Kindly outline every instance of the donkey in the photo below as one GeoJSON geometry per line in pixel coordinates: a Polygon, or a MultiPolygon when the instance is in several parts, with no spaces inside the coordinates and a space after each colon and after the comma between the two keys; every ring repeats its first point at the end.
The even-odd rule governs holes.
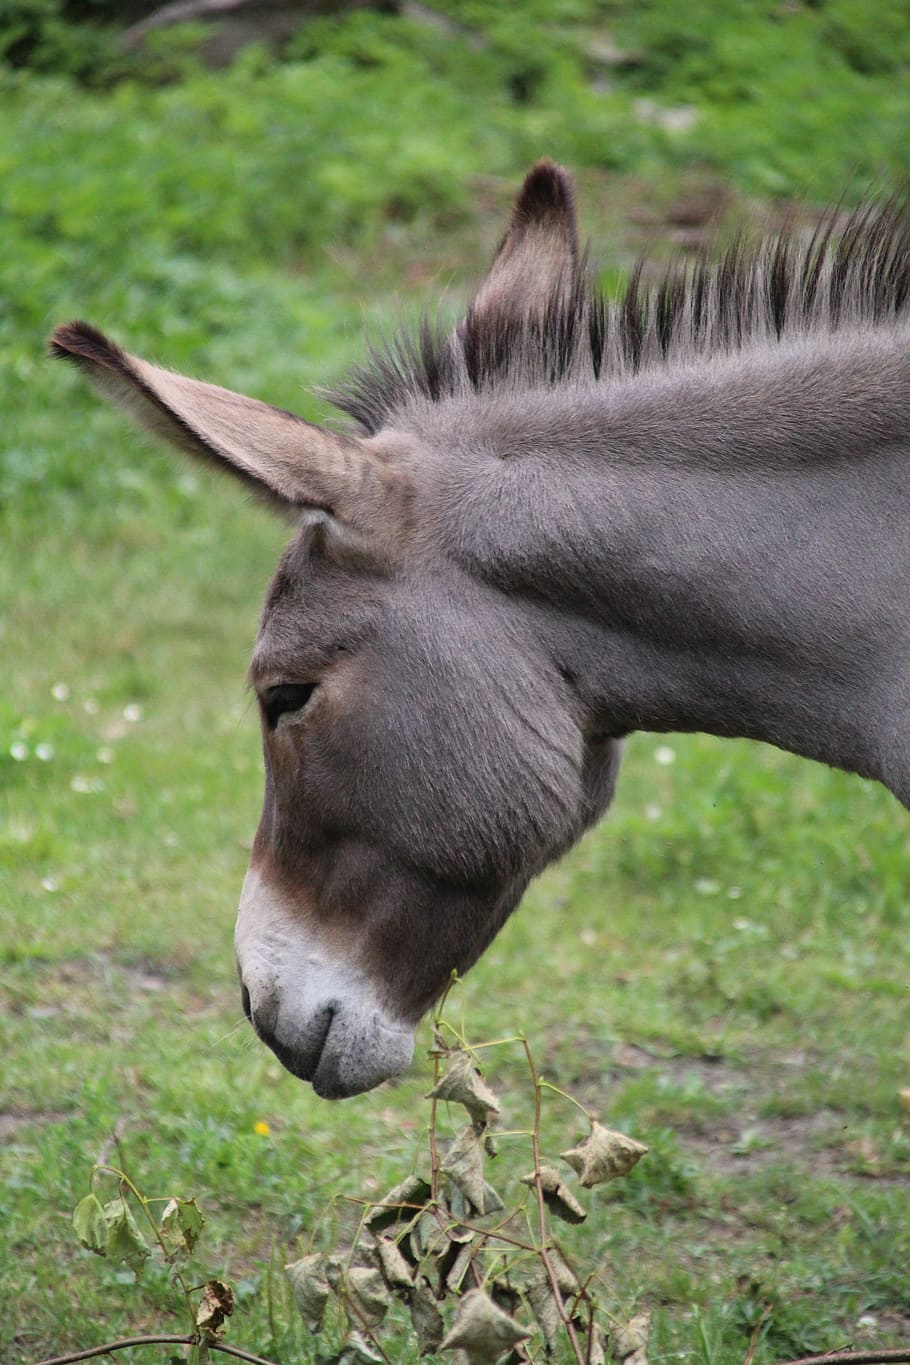
{"type": "Polygon", "coordinates": [[[354,1096],[408,1067],[416,1024],[456,971],[464,974],[495,936],[531,880],[602,816],[615,790],[622,738],[632,731],[696,731],[753,738],[880,781],[910,803],[910,620],[910,219],[897,204],[858,210],[839,234],[833,212],[808,244],[787,233],[749,252],[735,245],[717,265],[697,264],[646,289],[637,274],[619,300],[604,300],[579,249],[572,185],[563,169],[542,160],[528,174],[487,277],[454,332],[429,325],[378,350],[335,397],[355,429],[342,435],[255,400],[168,371],[127,354],[82,321],[58,327],[51,349],[77,364],[105,396],[175,446],[226,469],[298,523],[269,589],[249,674],[260,703],[265,760],[265,800],[236,919],[236,949],[244,1008],[256,1032],[288,1069],[326,1097],[354,1096]]]}

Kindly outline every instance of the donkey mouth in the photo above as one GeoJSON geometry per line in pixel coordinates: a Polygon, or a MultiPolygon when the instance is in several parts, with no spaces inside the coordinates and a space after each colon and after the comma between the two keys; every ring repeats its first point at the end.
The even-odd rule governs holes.
{"type": "Polygon", "coordinates": [[[292,1045],[285,1042],[277,1034],[273,1034],[259,1027],[255,1019],[251,1021],[258,1036],[292,1075],[306,1082],[314,1082],[320,1065],[336,1010],[335,1005],[328,1005],[311,1022],[303,1042],[298,1040],[292,1045]]]}
{"type": "Polygon", "coordinates": [[[325,1099],[347,1098],[369,1091],[384,1081],[396,1077],[406,1070],[412,1058],[414,1041],[413,1028],[392,1023],[375,1011],[355,1012],[333,1002],[309,1018],[305,1031],[294,1030],[296,1037],[282,1036],[283,1030],[268,1031],[254,1016],[251,1020],[256,1033],[288,1071],[300,1080],[311,1083],[316,1094],[325,1099]]]}
{"type": "Polygon", "coordinates": [[[416,1016],[407,1020],[379,996],[371,981],[355,966],[327,955],[325,945],[302,930],[299,920],[252,866],[244,883],[235,932],[243,1008],[256,1033],[289,1072],[312,1085],[319,1097],[342,1098],[365,1092],[406,1070],[412,1057],[416,1016]]]}

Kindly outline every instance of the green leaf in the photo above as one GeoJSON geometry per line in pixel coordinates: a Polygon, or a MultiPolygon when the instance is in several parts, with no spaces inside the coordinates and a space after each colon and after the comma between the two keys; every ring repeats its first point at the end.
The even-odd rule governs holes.
{"type": "Polygon", "coordinates": [[[107,1248],[106,1253],[112,1261],[124,1261],[139,1279],[145,1260],[150,1256],[150,1249],[143,1236],[129,1206],[124,1198],[118,1197],[104,1204],[103,1213],[107,1228],[107,1248]]]}
{"type": "Polygon", "coordinates": [[[73,1227],[83,1246],[102,1256],[107,1255],[108,1241],[108,1230],[103,1208],[96,1196],[92,1193],[84,1197],[75,1208],[73,1215],[73,1227]]]}
{"type": "Polygon", "coordinates": [[[183,1259],[194,1250],[206,1220],[194,1200],[171,1199],[166,1206],[159,1223],[159,1233],[169,1260],[183,1259]]]}

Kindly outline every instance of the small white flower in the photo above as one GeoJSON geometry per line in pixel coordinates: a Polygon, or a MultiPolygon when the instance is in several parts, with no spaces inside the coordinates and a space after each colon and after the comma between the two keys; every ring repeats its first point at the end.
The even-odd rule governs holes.
{"type": "Polygon", "coordinates": [[[164,838],[163,842],[166,847],[171,848],[178,846],[179,841],[177,835],[173,833],[168,833],[164,838]]]}
{"type": "Polygon", "coordinates": [[[735,900],[740,898],[742,894],[741,887],[734,885],[728,888],[727,895],[730,900],[735,900]]]}
{"type": "Polygon", "coordinates": [[[733,920],[733,927],[739,931],[744,932],[751,929],[752,925],[751,921],[744,917],[738,917],[733,920]]]}
{"type": "Polygon", "coordinates": [[[129,703],[123,709],[123,718],[129,723],[134,724],[139,722],[142,718],[142,709],[140,705],[136,703],[129,703]]]}
{"type": "Polygon", "coordinates": [[[108,746],[97,749],[96,758],[99,763],[107,765],[113,762],[114,758],[114,750],[108,746]]]}
{"type": "Polygon", "coordinates": [[[99,709],[97,701],[93,698],[88,698],[83,703],[83,709],[86,714],[93,715],[97,714],[99,709]]]}
{"type": "Polygon", "coordinates": [[[650,821],[656,821],[660,819],[662,814],[661,806],[652,803],[645,807],[645,816],[650,821]]]}
{"type": "Polygon", "coordinates": [[[586,946],[591,947],[595,946],[597,939],[597,934],[592,928],[586,928],[580,931],[579,937],[582,943],[586,946]]]}
{"type": "Polygon", "coordinates": [[[49,876],[41,880],[41,886],[47,893],[56,893],[59,889],[59,883],[56,878],[49,876]]]}
{"type": "Polygon", "coordinates": [[[675,752],[669,745],[660,745],[654,752],[654,759],[660,766],[667,766],[672,765],[675,761],[675,752]]]}
{"type": "Polygon", "coordinates": [[[51,691],[52,697],[59,702],[67,701],[70,697],[70,687],[64,682],[58,682],[53,685],[51,691]]]}
{"type": "Polygon", "coordinates": [[[73,792],[81,794],[94,794],[104,790],[104,784],[100,779],[78,774],[71,779],[70,787],[73,792]]]}
{"type": "Polygon", "coordinates": [[[9,752],[11,757],[17,762],[21,762],[26,760],[28,756],[28,746],[22,741],[14,741],[10,746],[9,752]]]}
{"type": "Polygon", "coordinates": [[[708,878],[700,878],[695,881],[694,886],[695,890],[700,894],[707,895],[715,895],[721,890],[720,885],[716,880],[708,878]]]}
{"type": "Polygon", "coordinates": [[[47,762],[53,759],[55,752],[53,745],[49,743],[45,742],[37,745],[35,751],[36,757],[43,762],[47,762]]]}

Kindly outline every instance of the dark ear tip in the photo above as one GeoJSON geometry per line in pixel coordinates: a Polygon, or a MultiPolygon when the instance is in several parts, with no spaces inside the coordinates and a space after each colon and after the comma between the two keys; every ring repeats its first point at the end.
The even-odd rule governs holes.
{"type": "Polygon", "coordinates": [[[571,179],[567,171],[548,158],[537,161],[526,176],[516,204],[516,214],[528,221],[543,221],[555,215],[563,216],[574,213],[574,191],[571,179]]]}
{"type": "Polygon", "coordinates": [[[94,360],[100,363],[110,363],[112,354],[117,355],[117,348],[100,331],[84,321],[78,319],[57,326],[48,341],[48,352],[52,358],[77,360],[84,359],[94,360]]]}

